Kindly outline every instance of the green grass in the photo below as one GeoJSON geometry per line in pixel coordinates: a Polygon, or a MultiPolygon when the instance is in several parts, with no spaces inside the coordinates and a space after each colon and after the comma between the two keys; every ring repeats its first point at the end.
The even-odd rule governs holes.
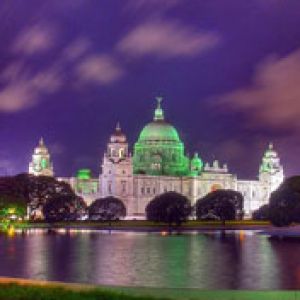
{"type": "MultiPolygon", "coordinates": [[[[44,222],[28,222],[30,221],[16,222],[12,223],[15,228],[23,229],[34,228],[66,227],[79,228],[89,228],[108,229],[106,228],[117,229],[128,228],[129,230],[142,229],[150,229],[167,230],[168,226],[166,223],[161,223],[153,222],[145,220],[123,220],[119,221],[112,222],[110,227],[108,222],[77,221],[73,222],[62,222],[51,224],[44,222]]],[[[266,221],[242,220],[237,220],[233,221],[226,221],[226,228],[231,229],[242,227],[245,228],[245,227],[250,229],[256,226],[260,227],[261,226],[265,227],[270,225],[270,223],[266,221]]],[[[182,224],[181,228],[188,229],[215,228],[217,229],[223,226],[222,222],[218,221],[205,221],[191,220],[187,222],[182,224]]],[[[5,228],[5,224],[0,222],[0,230],[5,228]]]]}
{"type": "MultiPolygon", "coordinates": [[[[111,223],[112,227],[134,227],[138,228],[145,227],[152,227],[156,228],[163,227],[167,227],[167,223],[161,223],[144,220],[124,220],[120,221],[116,221],[111,223]]],[[[110,223],[106,222],[98,222],[84,221],[82,222],[79,221],[75,222],[60,222],[53,225],[58,226],[75,226],[81,227],[79,226],[90,227],[108,227],[110,223]]],[[[266,221],[242,220],[236,220],[234,221],[227,221],[225,225],[229,227],[238,226],[266,226],[271,224],[266,221]]],[[[205,226],[203,227],[212,226],[216,226],[217,227],[222,226],[222,222],[218,221],[203,221],[191,220],[182,224],[182,228],[198,227],[205,226]]],[[[30,223],[27,225],[32,226],[36,225],[39,226],[45,226],[45,223],[30,223]]]]}
{"type": "Polygon", "coordinates": [[[296,291],[244,291],[236,290],[232,291],[228,290],[224,291],[205,291],[193,289],[173,289],[129,288],[80,288],[67,285],[58,287],[50,283],[42,286],[38,285],[19,285],[15,283],[7,284],[2,283],[0,286],[0,300],[80,300],[161,300],[165,299],[186,300],[256,300],[296,300],[300,300],[300,292],[296,291]]]}
{"type": "Polygon", "coordinates": [[[155,298],[146,296],[133,296],[119,292],[110,291],[98,289],[86,290],[74,290],[61,287],[51,287],[29,286],[25,286],[14,284],[0,284],[0,299],[7,300],[57,300],[61,299],[66,300],[118,300],[151,300],[155,298]]]}

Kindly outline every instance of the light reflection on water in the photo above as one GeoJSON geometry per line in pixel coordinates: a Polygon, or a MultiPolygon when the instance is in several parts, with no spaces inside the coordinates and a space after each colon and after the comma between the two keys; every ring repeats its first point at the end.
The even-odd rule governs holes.
{"type": "Polygon", "coordinates": [[[202,233],[192,232],[179,235],[167,235],[163,233],[149,233],[113,232],[89,230],[85,231],[69,230],[60,230],[55,233],[48,233],[43,230],[29,230],[24,233],[16,232],[15,236],[0,235],[0,276],[20,277],[59,281],[93,283],[112,285],[198,288],[212,289],[300,289],[300,242],[282,241],[271,241],[265,236],[258,235],[252,231],[230,231],[222,232],[214,231],[202,233]]]}

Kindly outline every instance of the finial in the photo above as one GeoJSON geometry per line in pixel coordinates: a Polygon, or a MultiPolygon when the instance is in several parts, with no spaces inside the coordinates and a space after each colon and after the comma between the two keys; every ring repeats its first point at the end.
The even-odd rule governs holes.
{"type": "Polygon", "coordinates": [[[271,141],[269,144],[269,150],[272,150],[273,148],[273,143],[271,141]]]}
{"type": "Polygon", "coordinates": [[[39,146],[44,146],[44,141],[42,136],[39,141],[39,146]]]}
{"type": "Polygon", "coordinates": [[[116,131],[121,131],[120,122],[117,122],[116,127],[116,131]]]}
{"type": "Polygon", "coordinates": [[[159,96],[157,98],[156,96],[157,104],[157,108],[161,108],[161,103],[163,99],[163,97],[159,96]]]}
{"type": "Polygon", "coordinates": [[[161,103],[163,99],[163,97],[159,96],[160,97],[156,97],[157,103],[157,107],[155,111],[154,120],[156,121],[160,120],[164,120],[164,113],[161,107],[161,103]]]}

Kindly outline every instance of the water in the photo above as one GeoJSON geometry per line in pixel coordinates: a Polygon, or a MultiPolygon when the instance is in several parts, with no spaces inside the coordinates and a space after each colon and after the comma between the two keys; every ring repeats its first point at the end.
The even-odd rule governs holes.
{"type": "Polygon", "coordinates": [[[109,234],[105,232],[62,232],[55,234],[49,234],[44,231],[29,231],[25,234],[17,234],[12,237],[5,235],[0,235],[0,276],[19,277],[70,282],[91,283],[111,285],[169,287],[212,289],[300,289],[300,241],[272,241],[267,237],[251,231],[233,231],[222,234],[218,232],[196,233],[166,236],[159,233],[140,233],[120,232],[109,234]]]}

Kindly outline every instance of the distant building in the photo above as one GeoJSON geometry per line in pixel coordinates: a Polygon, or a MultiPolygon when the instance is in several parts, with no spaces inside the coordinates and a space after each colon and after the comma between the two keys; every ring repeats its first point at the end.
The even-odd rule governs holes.
{"type": "MultiPolygon", "coordinates": [[[[131,156],[126,136],[122,131],[120,125],[118,124],[107,145],[102,164],[102,170],[98,178],[92,178],[89,170],[83,169],[79,171],[76,177],[70,178],[59,178],[71,184],[77,194],[83,197],[88,204],[92,203],[95,199],[110,196],[118,197],[123,201],[127,209],[127,216],[133,218],[145,216],[145,207],[154,197],[168,191],[175,191],[184,195],[194,204],[196,200],[217,189],[231,189],[241,192],[244,197],[244,208],[246,215],[250,216],[252,212],[262,205],[267,203],[271,192],[275,190],[284,179],[283,168],[277,153],[274,149],[272,144],[269,145],[263,156],[259,171],[258,180],[239,180],[236,175],[230,173],[226,164],[222,165],[216,160],[211,163],[204,163],[196,152],[191,159],[185,153],[184,145],[177,131],[170,123],[166,122],[161,104],[161,98],[158,98],[158,103],[154,113],[153,121],[147,124],[141,132],[133,150],[133,156],[131,156]]],[[[29,172],[36,175],[53,175],[53,169],[48,152],[42,140],[36,149],[29,167],[29,172]]]]}

